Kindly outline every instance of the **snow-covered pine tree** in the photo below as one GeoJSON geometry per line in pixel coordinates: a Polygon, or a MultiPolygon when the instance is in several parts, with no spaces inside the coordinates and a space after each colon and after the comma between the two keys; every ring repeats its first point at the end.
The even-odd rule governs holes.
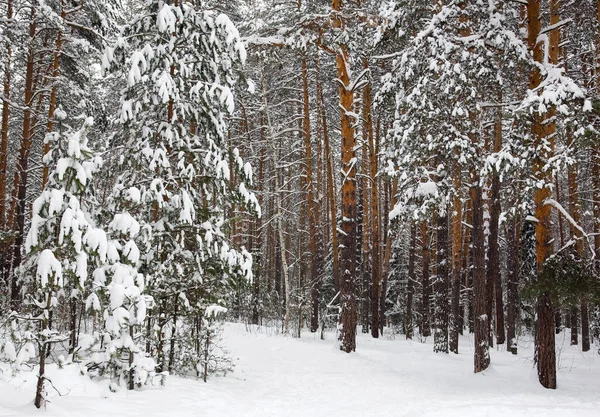
{"type": "Polygon", "coordinates": [[[251,279],[252,258],[244,249],[238,250],[227,242],[224,230],[227,226],[226,212],[229,204],[245,205],[259,215],[260,211],[256,197],[248,189],[252,181],[252,170],[234,148],[232,156],[228,153],[226,116],[233,111],[234,101],[231,89],[235,83],[233,67],[245,60],[245,50],[236,29],[227,16],[181,1],[147,0],[113,46],[106,49],[104,67],[127,76],[127,86],[121,95],[120,130],[111,143],[111,147],[122,147],[119,156],[121,174],[113,193],[111,211],[118,212],[126,208],[140,225],[141,232],[136,240],[141,251],[139,272],[145,274],[147,292],[156,300],[157,306],[147,320],[147,329],[158,328],[151,349],[157,358],[159,371],[177,371],[178,328],[182,320],[198,320],[208,299],[215,302],[226,294],[229,280],[237,275],[251,279]],[[230,188],[230,170],[236,170],[239,185],[234,189],[230,188]],[[189,307],[183,308],[182,299],[188,300],[189,307]],[[230,155],[234,166],[229,165],[230,155]]]}
{"type": "MultiPolygon", "coordinates": [[[[71,336],[52,326],[52,314],[58,307],[62,299],[81,299],[88,273],[88,263],[91,257],[105,255],[105,238],[102,230],[96,229],[91,219],[95,203],[92,184],[92,177],[102,165],[102,158],[96,157],[87,145],[87,133],[93,122],[92,118],[87,118],[78,132],[64,132],[48,135],[46,140],[51,141],[51,152],[45,155],[45,163],[52,167],[47,184],[42,193],[35,201],[32,208],[33,214],[31,225],[26,241],[26,257],[23,262],[24,282],[33,292],[31,303],[37,311],[35,319],[39,323],[33,337],[38,346],[39,370],[35,402],[35,407],[40,408],[44,400],[44,387],[46,358],[52,343],[69,340],[71,336]]],[[[56,116],[59,120],[65,118],[65,114],[59,107],[56,116]]]]}
{"type": "MultiPolygon", "coordinates": [[[[473,250],[482,252],[474,255],[475,300],[480,312],[475,314],[485,321],[479,327],[488,329],[483,236],[478,228],[483,228],[483,203],[481,199],[485,170],[485,149],[480,130],[485,113],[482,103],[489,101],[489,91],[500,91],[504,80],[517,63],[528,60],[527,48],[515,33],[515,28],[506,22],[507,10],[502,11],[496,2],[484,3],[454,2],[443,4],[432,1],[428,9],[417,2],[398,2],[398,7],[389,10],[393,22],[408,21],[413,34],[406,39],[407,32],[405,27],[397,27],[397,37],[405,42],[405,47],[396,53],[392,69],[384,78],[379,101],[384,103],[386,97],[395,100],[396,116],[387,149],[389,173],[400,177],[399,200],[404,206],[415,200],[419,203],[415,215],[423,218],[434,213],[445,217],[452,199],[464,197],[460,179],[453,178],[455,172],[470,171],[469,182],[473,201],[473,250]],[[413,22],[420,17],[424,25],[420,28],[413,22]],[[423,16],[423,10],[429,10],[429,16],[423,16]]],[[[438,290],[434,297],[442,310],[446,308],[448,285],[436,285],[438,290]]],[[[446,333],[446,314],[440,310],[437,315],[436,326],[441,332],[446,333]]],[[[481,360],[477,370],[485,369],[488,362],[487,347],[476,355],[481,360]]],[[[481,330],[481,337],[487,340],[488,330],[481,330]]],[[[477,346],[488,346],[482,342],[475,340],[477,346]]],[[[442,221],[445,230],[448,225],[442,221]]]]}
{"type": "MultiPolygon", "coordinates": [[[[144,294],[145,276],[137,271],[140,264],[140,251],[135,241],[140,232],[140,224],[125,210],[115,214],[108,227],[109,239],[106,245],[107,261],[94,271],[94,291],[88,298],[86,305],[88,310],[101,310],[105,324],[104,331],[100,333],[100,346],[93,346],[103,354],[93,357],[90,366],[99,368],[101,374],[107,374],[121,385],[125,385],[130,389],[143,384],[154,374],[156,362],[145,353],[140,328],[145,323],[147,307],[153,307],[153,297],[144,294]]],[[[111,385],[111,389],[116,389],[116,385],[111,385]]]]}

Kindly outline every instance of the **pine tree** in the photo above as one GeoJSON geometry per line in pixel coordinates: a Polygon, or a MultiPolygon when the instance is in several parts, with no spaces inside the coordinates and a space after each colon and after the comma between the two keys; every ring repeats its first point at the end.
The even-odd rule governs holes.
{"type": "MultiPolygon", "coordinates": [[[[70,338],[52,326],[52,315],[63,298],[77,298],[83,293],[88,275],[88,262],[92,256],[106,257],[106,239],[101,229],[96,229],[90,221],[95,201],[92,184],[93,175],[102,165],[101,159],[95,156],[87,145],[87,131],[93,123],[93,119],[87,118],[78,132],[61,132],[48,136],[47,140],[51,142],[52,152],[45,156],[45,162],[52,167],[47,184],[42,193],[33,204],[33,216],[31,226],[26,241],[26,256],[23,266],[26,274],[24,282],[36,289],[32,302],[39,310],[39,326],[35,336],[38,347],[39,363],[39,370],[35,402],[35,407],[40,408],[44,400],[45,363],[50,344],[70,338]]],[[[64,119],[65,113],[57,108],[57,118],[64,119]]]]}
{"type": "Polygon", "coordinates": [[[118,212],[130,204],[130,214],[139,222],[142,232],[137,240],[141,254],[139,271],[146,276],[147,291],[157,302],[156,316],[151,318],[160,327],[155,338],[160,371],[177,368],[177,323],[182,313],[179,301],[182,296],[189,300],[190,308],[185,313],[191,317],[201,314],[201,306],[206,299],[217,301],[237,275],[251,279],[251,257],[246,251],[233,248],[226,240],[228,206],[233,203],[241,204],[260,214],[257,198],[248,189],[252,182],[252,168],[242,160],[236,148],[228,153],[226,116],[234,110],[234,99],[231,90],[235,82],[233,67],[245,60],[245,51],[236,29],[226,16],[211,10],[202,10],[189,3],[154,0],[145,3],[140,12],[125,29],[121,38],[105,52],[104,67],[127,76],[127,86],[121,97],[120,132],[113,138],[112,146],[123,146],[119,156],[121,174],[113,194],[111,210],[118,212]],[[230,173],[233,169],[240,180],[236,189],[230,188],[230,173]]]}

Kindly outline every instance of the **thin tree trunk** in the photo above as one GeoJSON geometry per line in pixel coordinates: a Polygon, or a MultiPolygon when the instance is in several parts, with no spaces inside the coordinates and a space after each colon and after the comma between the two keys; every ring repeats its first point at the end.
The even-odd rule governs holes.
{"type": "Polygon", "coordinates": [[[320,77],[318,53],[315,60],[316,78],[317,102],[318,112],[320,116],[323,130],[323,144],[325,156],[327,184],[328,203],[330,212],[331,231],[333,264],[333,273],[334,289],[336,293],[340,291],[339,256],[339,247],[337,225],[337,205],[335,187],[333,176],[333,162],[332,160],[327,123],[327,118],[322,85],[320,81],[320,77]]]}
{"type": "MultiPolygon", "coordinates": [[[[487,268],[488,280],[492,282],[495,305],[496,320],[495,322],[496,344],[505,344],[504,314],[504,310],[502,280],[500,270],[499,237],[499,222],[501,211],[500,186],[500,173],[494,170],[492,178],[490,209],[490,234],[488,240],[488,270],[487,268]]],[[[493,152],[500,153],[502,146],[502,110],[499,108],[494,127],[494,139],[493,152]]],[[[499,102],[502,102],[502,95],[500,93],[499,102]]]]}
{"type": "MultiPolygon", "coordinates": [[[[31,108],[34,96],[34,61],[35,59],[33,47],[31,44],[27,56],[25,80],[24,100],[25,108],[23,116],[21,145],[16,168],[13,193],[14,214],[14,218],[9,219],[9,225],[13,226],[13,231],[14,235],[12,239],[11,257],[7,273],[12,276],[11,285],[11,308],[17,311],[21,303],[21,286],[16,276],[12,273],[21,262],[21,250],[24,239],[25,214],[26,206],[26,199],[28,180],[28,165],[32,141],[32,112],[31,108]]],[[[33,39],[37,33],[36,12],[36,6],[32,4],[29,27],[29,38],[33,39]]]]}
{"type": "MultiPolygon", "coordinates": [[[[380,325],[379,306],[379,302],[381,291],[381,285],[380,266],[379,261],[380,257],[379,238],[379,215],[377,178],[377,156],[375,146],[374,132],[371,108],[371,84],[369,83],[364,87],[363,98],[363,135],[368,140],[369,156],[370,199],[371,199],[370,213],[371,227],[370,233],[372,242],[371,251],[371,273],[372,277],[371,282],[371,332],[373,337],[377,338],[380,325]]],[[[363,58],[363,69],[368,70],[368,62],[366,58],[363,58]]]]}
{"type": "Polygon", "coordinates": [[[177,333],[178,308],[179,300],[179,295],[177,292],[174,296],[173,305],[173,321],[170,338],[169,361],[168,366],[168,370],[171,375],[174,369],[175,361],[175,352],[177,333]]]}
{"type": "MultiPolygon", "coordinates": [[[[2,118],[0,127],[1,131],[0,138],[0,222],[3,226],[0,226],[0,232],[4,231],[6,226],[6,213],[7,203],[6,199],[7,183],[8,140],[8,132],[9,126],[8,124],[10,112],[11,80],[12,71],[11,67],[12,55],[12,48],[11,41],[7,39],[6,44],[6,49],[4,77],[3,90],[4,98],[2,106],[2,118]]],[[[7,0],[7,13],[6,18],[8,22],[11,22],[13,17],[13,0],[7,0]]],[[[0,240],[0,248],[4,254],[4,242],[0,240]]]]}
{"type": "Polygon", "coordinates": [[[518,282],[520,230],[520,219],[516,215],[510,222],[507,232],[507,245],[508,249],[507,262],[507,334],[508,348],[512,354],[516,355],[518,351],[516,336],[516,328],[518,313],[518,282]]]}
{"type": "Polygon", "coordinates": [[[383,229],[384,236],[388,236],[387,243],[389,246],[389,252],[386,250],[388,257],[384,259],[385,263],[385,272],[382,276],[381,285],[379,304],[379,330],[380,334],[383,334],[383,329],[385,321],[386,313],[387,290],[389,273],[389,268],[391,253],[393,249],[392,239],[392,234],[390,231],[389,217],[390,205],[395,205],[395,197],[397,190],[397,183],[395,180],[392,185],[388,183],[385,187],[386,192],[385,193],[383,211],[385,215],[382,220],[383,224],[380,223],[380,229],[383,229]]]}
{"type": "MultiPolygon", "coordinates": [[[[372,306],[373,289],[372,288],[372,278],[370,272],[370,237],[369,216],[370,208],[367,176],[368,164],[368,159],[367,142],[368,144],[367,131],[365,128],[364,105],[364,98],[363,100],[363,110],[362,151],[361,172],[359,198],[360,204],[358,208],[358,218],[357,229],[360,239],[357,243],[357,248],[360,253],[357,256],[357,261],[360,266],[360,270],[362,287],[360,292],[362,300],[362,333],[368,333],[370,325],[369,319],[373,317],[370,313],[370,306],[372,306]]],[[[378,334],[378,329],[371,331],[378,334]]],[[[378,298],[376,304],[378,306],[378,298]]]]}
{"type": "Polygon", "coordinates": [[[483,212],[482,189],[479,176],[475,168],[471,173],[472,226],[473,297],[474,344],[475,345],[474,364],[474,369],[475,373],[485,370],[490,365],[489,346],[488,304],[487,289],[485,271],[485,252],[483,222],[483,212]]]}
{"type": "MultiPolygon", "coordinates": [[[[44,386],[46,358],[47,358],[46,352],[50,344],[46,342],[46,336],[42,336],[42,340],[38,342],[39,346],[38,352],[39,354],[39,370],[37,378],[36,392],[34,404],[37,409],[41,408],[44,398],[44,394],[43,390],[44,386]]],[[[46,313],[47,312],[51,312],[53,295],[52,291],[50,291],[46,294],[47,298],[46,303],[42,315],[42,319],[40,323],[41,328],[49,333],[50,327],[46,313]]]]}
{"type": "Polygon", "coordinates": [[[284,334],[289,334],[290,310],[290,282],[286,250],[286,240],[284,236],[283,222],[282,220],[283,214],[281,196],[281,187],[279,175],[277,167],[277,152],[275,148],[275,136],[273,127],[271,122],[269,106],[265,92],[266,88],[263,76],[262,85],[264,110],[265,112],[269,137],[273,147],[272,157],[272,161],[275,172],[274,178],[275,184],[276,226],[280,252],[281,268],[284,280],[285,292],[285,310],[283,324],[283,330],[284,334]]]}
{"type": "Polygon", "coordinates": [[[312,140],[310,120],[309,94],[308,87],[308,72],[306,59],[302,58],[302,65],[303,97],[303,123],[305,150],[305,169],[306,177],[308,214],[309,232],[309,246],[311,255],[311,320],[310,331],[314,333],[318,330],[319,324],[320,281],[320,255],[322,251],[319,247],[318,249],[317,224],[318,215],[315,203],[315,198],[312,169],[312,140]]]}
{"type": "Polygon", "coordinates": [[[448,353],[449,349],[448,342],[449,321],[448,316],[449,269],[448,254],[449,247],[448,236],[448,216],[446,211],[438,213],[437,230],[437,274],[435,288],[435,300],[436,298],[435,314],[434,352],[448,353]]]}
{"type": "Polygon", "coordinates": [[[408,273],[407,294],[407,299],[406,322],[405,327],[406,339],[412,339],[413,335],[413,306],[414,284],[416,279],[415,270],[416,246],[416,225],[414,221],[410,224],[411,234],[409,248],[408,273]]]}
{"type": "Polygon", "coordinates": [[[472,200],[470,199],[466,201],[465,219],[467,226],[465,230],[463,241],[463,246],[462,267],[464,287],[461,296],[463,308],[463,313],[461,317],[463,321],[461,329],[468,329],[468,333],[474,333],[473,310],[473,291],[472,280],[473,270],[468,266],[472,264],[472,248],[470,248],[471,241],[472,221],[472,217],[473,213],[472,208],[472,200]]]}
{"type": "Polygon", "coordinates": [[[460,290],[462,258],[462,201],[460,197],[461,179],[461,168],[459,164],[456,164],[454,169],[453,182],[453,187],[455,191],[452,208],[453,209],[452,218],[452,276],[451,299],[451,315],[449,333],[449,348],[451,352],[458,354],[458,337],[460,330],[460,290]]]}
{"type": "Polygon", "coordinates": [[[429,238],[427,221],[422,221],[421,226],[422,252],[422,292],[421,315],[421,325],[420,332],[423,337],[427,337],[430,336],[430,271],[430,261],[429,238]]]}
{"type": "MultiPolygon", "coordinates": [[[[54,117],[57,104],[57,82],[60,71],[60,57],[62,52],[63,42],[63,37],[62,30],[59,29],[58,31],[53,59],[52,70],[52,85],[49,105],[48,116],[47,133],[51,133],[54,128],[54,117]]],[[[42,175],[42,189],[44,188],[48,180],[49,170],[49,166],[44,163],[42,175]]],[[[46,155],[50,150],[50,142],[46,141],[45,140],[43,150],[43,155],[46,155]]],[[[64,21],[66,14],[63,5],[63,0],[61,0],[61,17],[64,21]]]]}

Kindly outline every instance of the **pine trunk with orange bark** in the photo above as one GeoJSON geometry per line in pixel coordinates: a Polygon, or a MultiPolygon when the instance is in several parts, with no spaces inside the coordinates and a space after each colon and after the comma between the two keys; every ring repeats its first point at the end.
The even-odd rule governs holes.
{"type": "MultiPolygon", "coordinates": [[[[532,135],[537,154],[533,162],[533,174],[535,179],[544,186],[535,190],[534,194],[535,216],[537,220],[535,229],[536,243],[536,257],[538,273],[542,271],[545,262],[553,253],[552,241],[553,237],[550,207],[546,202],[552,195],[550,187],[552,180],[551,176],[546,169],[546,162],[554,154],[554,140],[555,126],[552,121],[555,111],[551,109],[545,114],[535,116],[532,126],[532,135]]],[[[538,296],[537,305],[536,342],[536,358],[539,381],[545,388],[556,389],[555,318],[553,301],[549,292],[545,291],[538,296]]],[[[528,44],[536,62],[544,65],[544,42],[540,39],[541,21],[540,0],[528,0],[527,8],[528,28],[528,44]]],[[[559,33],[555,30],[550,33],[550,59],[553,63],[557,62],[559,33]]],[[[529,81],[530,90],[535,91],[541,83],[541,73],[539,67],[533,67],[530,74],[529,81]]],[[[555,24],[559,22],[558,7],[558,0],[551,0],[550,25],[555,24]]]]}
{"type": "Polygon", "coordinates": [[[460,197],[461,181],[461,167],[457,163],[454,168],[453,179],[453,187],[455,192],[452,205],[452,276],[451,291],[451,311],[449,327],[449,350],[454,353],[458,353],[458,337],[460,329],[460,298],[462,255],[462,215],[462,201],[460,197]]]}
{"type": "MultiPolygon", "coordinates": [[[[355,120],[352,114],[354,106],[354,94],[351,88],[350,70],[347,66],[351,63],[348,45],[342,43],[337,50],[336,55],[337,78],[339,82],[338,92],[341,123],[341,156],[342,188],[341,219],[340,258],[341,302],[340,324],[341,328],[339,333],[340,349],[346,352],[354,351],[356,347],[357,308],[356,291],[356,247],[357,231],[356,219],[357,209],[356,174],[356,141],[354,127],[355,120]]],[[[345,23],[342,16],[338,14],[334,19],[333,27],[343,30],[345,23]]],[[[342,0],[333,0],[332,7],[335,12],[342,12],[343,4],[342,0]]]]}

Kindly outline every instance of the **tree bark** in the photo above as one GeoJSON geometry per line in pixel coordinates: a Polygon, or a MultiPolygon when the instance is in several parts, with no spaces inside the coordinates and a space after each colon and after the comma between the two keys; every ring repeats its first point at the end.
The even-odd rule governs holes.
{"type": "Polygon", "coordinates": [[[519,258],[520,224],[519,217],[515,216],[510,222],[507,232],[507,244],[508,248],[507,265],[507,334],[508,348],[512,354],[517,355],[518,349],[516,335],[516,328],[518,313],[518,280],[519,258]]]}
{"type": "MultiPolygon", "coordinates": [[[[342,197],[341,215],[342,213],[340,246],[341,286],[341,306],[339,339],[340,343],[340,349],[346,352],[354,351],[356,347],[356,327],[357,323],[356,296],[356,264],[355,260],[356,248],[356,209],[357,204],[356,181],[356,141],[354,129],[354,119],[352,115],[354,104],[354,94],[350,86],[351,82],[349,65],[350,59],[348,44],[341,43],[336,54],[337,78],[340,84],[338,88],[341,123],[341,147],[342,197]]],[[[343,6],[343,0],[333,0],[332,7],[335,12],[342,12],[343,6]]],[[[333,26],[339,30],[345,24],[342,17],[338,14],[334,19],[333,26]]]]}
{"type": "Polygon", "coordinates": [[[309,246],[311,254],[311,318],[310,331],[314,333],[318,330],[319,326],[320,279],[320,258],[322,251],[318,246],[317,218],[319,218],[315,202],[312,162],[312,140],[310,120],[309,92],[308,87],[308,74],[307,61],[303,57],[302,63],[303,99],[303,122],[305,153],[305,167],[307,194],[308,217],[309,229],[309,246]]]}
{"type": "MultiPolygon", "coordinates": [[[[499,237],[499,222],[501,211],[500,186],[500,174],[495,169],[492,175],[492,179],[490,205],[490,232],[488,240],[488,270],[487,268],[488,281],[492,283],[495,305],[495,322],[496,344],[505,344],[504,314],[504,310],[502,280],[500,270],[499,237]]],[[[493,151],[496,153],[500,152],[502,147],[502,110],[499,108],[494,127],[494,140],[493,151]]],[[[498,102],[502,102],[502,94],[498,102]]]]}
{"type": "Polygon", "coordinates": [[[485,269],[485,251],[483,221],[483,213],[482,190],[479,176],[475,168],[471,173],[471,186],[470,190],[472,203],[472,228],[473,300],[474,342],[475,347],[474,362],[474,373],[484,371],[490,365],[489,346],[488,302],[485,269]]]}
{"type": "Polygon", "coordinates": [[[334,292],[340,291],[339,256],[339,246],[337,224],[337,206],[335,186],[333,175],[333,164],[330,145],[327,121],[327,117],[322,86],[320,79],[319,59],[317,54],[315,61],[316,77],[317,105],[319,116],[321,120],[323,132],[323,144],[325,156],[327,184],[327,191],[331,229],[332,248],[333,266],[332,265],[333,272],[334,292]]]}
{"type": "Polygon", "coordinates": [[[448,342],[448,333],[449,329],[448,310],[449,270],[448,253],[449,242],[448,241],[448,216],[446,211],[438,213],[437,232],[437,274],[435,288],[435,297],[436,301],[435,310],[435,317],[434,352],[448,353],[449,349],[448,342]]]}
{"type": "Polygon", "coordinates": [[[462,201],[460,197],[461,179],[461,168],[459,164],[455,164],[453,179],[453,186],[455,194],[453,197],[452,214],[452,275],[451,298],[451,312],[449,328],[449,347],[450,351],[457,354],[459,342],[458,337],[460,330],[460,290],[462,258],[462,201]]]}
{"type": "MultiPolygon", "coordinates": [[[[35,59],[33,45],[30,45],[27,55],[24,96],[25,109],[23,116],[21,144],[14,180],[13,201],[14,209],[8,223],[12,228],[14,235],[11,240],[10,261],[6,267],[5,275],[11,279],[11,308],[17,311],[21,303],[21,286],[13,272],[21,262],[21,250],[24,239],[25,214],[28,179],[28,166],[33,134],[32,123],[32,107],[34,95],[34,65],[35,59]]],[[[36,12],[36,6],[32,4],[29,27],[29,38],[33,39],[37,33],[36,12]]]]}
{"type": "Polygon", "coordinates": [[[405,329],[406,339],[412,339],[413,335],[413,307],[414,285],[416,277],[415,274],[416,240],[416,225],[414,221],[410,225],[411,234],[409,246],[408,272],[407,295],[407,305],[405,325],[405,329]]]}
{"type": "MultiPolygon", "coordinates": [[[[290,312],[290,281],[287,258],[286,249],[289,245],[286,244],[286,240],[284,234],[284,228],[282,219],[283,215],[281,196],[281,184],[277,167],[277,151],[273,148],[272,157],[272,161],[275,172],[274,176],[275,186],[276,225],[280,254],[281,268],[284,280],[285,306],[285,310],[283,324],[283,334],[289,334],[290,312]]],[[[263,101],[270,141],[275,149],[275,136],[273,127],[270,116],[270,112],[267,97],[265,93],[264,76],[262,81],[263,101]]]]}
{"type": "Polygon", "coordinates": [[[421,226],[422,252],[422,292],[421,315],[421,321],[420,332],[423,337],[427,337],[431,335],[430,330],[430,261],[429,238],[427,221],[422,221],[421,226]]]}
{"type": "MultiPolygon", "coordinates": [[[[47,133],[51,133],[54,128],[54,116],[57,104],[57,82],[60,72],[60,60],[63,44],[63,37],[62,30],[59,29],[57,35],[55,50],[53,55],[52,74],[52,85],[49,104],[48,116],[47,133]]],[[[42,189],[44,188],[48,180],[49,170],[49,166],[44,163],[42,175],[42,189]]],[[[50,150],[50,143],[45,140],[43,150],[43,156],[47,154],[50,150]]],[[[63,4],[63,0],[61,0],[61,18],[64,20],[66,16],[63,4]]]]}
{"type": "MultiPolygon", "coordinates": [[[[534,144],[538,152],[533,161],[533,174],[536,180],[546,185],[535,190],[534,194],[535,216],[537,220],[535,232],[536,238],[536,256],[538,273],[542,271],[545,261],[553,253],[552,240],[552,231],[550,206],[544,203],[552,194],[549,186],[552,182],[551,174],[545,172],[546,162],[554,153],[554,140],[555,126],[553,122],[546,122],[552,119],[555,111],[551,109],[547,114],[533,117],[532,133],[534,144]]],[[[537,306],[536,349],[536,358],[539,381],[545,388],[556,389],[555,328],[553,302],[548,292],[544,292],[538,297],[537,306]]],[[[540,0],[528,0],[527,8],[528,26],[528,43],[534,59],[538,63],[544,64],[544,43],[539,38],[541,27],[540,0]]],[[[531,70],[529,81],[530,90],[534,90],[541,84],[541,74],[538,66],[531,70]]],[[[550,60],[558,54],[558,32],[555,30],[550,33],[550,60]]],[[[551,0],[550,24],[558,23],[558,5],[557,0],[551,0]]]]}
{"type": "MultiPolygon", "coordinates": [[[[372,243],[371,248],[371,319],[371,332],[373,337],[377,338],[379,335],[380,319],[379,312],[379,301],[381,293],[380,258],[379,235],[379,214],[377,178],[377,155],[375,147],[374,133],[371,107],[371,85],[369,82],[365,87],[363,93],[363,132],[368,142],[369,156],[370,201],[370,214],[371,226],[370,234],[372,243]]],[[[368,62],[366,58],[363,58],[363,69],[368,70],[368,62]]]]}
{"type": "MultiPolygon", "coordinates": [[[[0,140],[0,222],[3,226],[0,226],[0,232],[5,231],[6,223],[6,213],[7,203],[6,199],[7,183],[8,140],[8,136],[10,108],[9,104],[11,93],[11,79],[12,71],[11,67],[12,55],[12,47],[10,39],[7,39],[3,88],[4,99],[2,103],[2,116],[0,128],[1,129],[0,140]]],[[[13,17],[13,0],[7,0],[7,12],[6,17],[7,21],[11,22],[13,17]]],[[[2,253],[4,254],[4,242],[0,241],[2,253]]]]}

